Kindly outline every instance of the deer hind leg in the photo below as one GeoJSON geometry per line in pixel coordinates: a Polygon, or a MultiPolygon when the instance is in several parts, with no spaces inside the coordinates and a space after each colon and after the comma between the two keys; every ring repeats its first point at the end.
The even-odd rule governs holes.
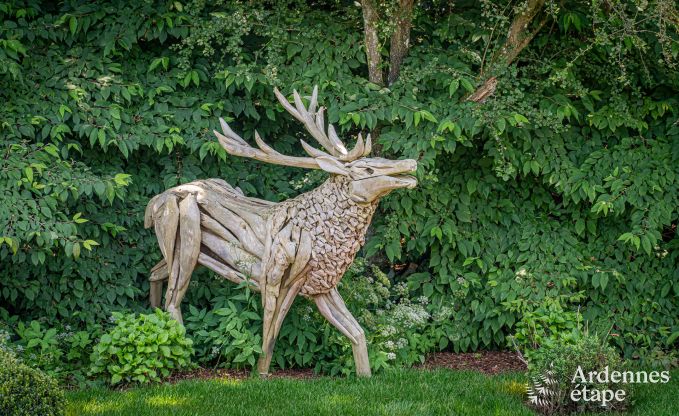
{"type": "Polygon", "coordinates": [[[364,331],[350,312],[338,292],[336,288],[327,293],[315,296],[314,299],[319,311],[325,318],[351,341],[357,376],[369,377],[371,373],[367,349],[367,345],[364,331]]]}
{"type": "Polygon", "coordinates": [[[150,286],[150,292],[149,297],[151,308],[157,308],[161,307],[163,282],[167,280],[169,276],[169,272],[165,258],[153,267],[149,278],[150,286]]]}
{"type": "Polygon", "coordinates": [[[173,318],[182,323],[180,304],[188,288],[191,275],[196,266],[198,257],[200,253],[201,238],[200,223],[200,211],[194,194],[188,194],[179,204],[179,228],[176,241],[174,245],[175,249],[172,258],[172,266],[169,270],[168,288],[166,294],[165,308],[173,318]]]}

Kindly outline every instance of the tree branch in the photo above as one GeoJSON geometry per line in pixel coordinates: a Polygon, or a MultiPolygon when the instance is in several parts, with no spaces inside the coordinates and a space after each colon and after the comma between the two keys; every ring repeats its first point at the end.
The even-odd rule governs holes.
{"type": "MultiPolygon", "coordinates": [[[[532,40],[544,26],[550,17],[547,13],[531,31],[529,27],[540,12],[544,8],[545,0],[529,0],[523,10],[515,15],[510,27],[505,43],[492,57],[490,66],[499,65],[506,67],[513,63],[521,52],[532,40]]],[[[490,76],[484,81],[483,85],[466,98],[466,101],[479,102],[483,102],[494,93],[498,82],[496,77],[490,76]]]]}

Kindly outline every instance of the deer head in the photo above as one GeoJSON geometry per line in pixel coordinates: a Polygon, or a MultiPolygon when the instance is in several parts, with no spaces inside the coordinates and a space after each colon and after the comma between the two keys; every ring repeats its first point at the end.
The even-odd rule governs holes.
{"type": "Polygon", "coordinates": [[[313,169],[320,169],[330,173],[348,178],[350,196],[353,201],[360,204],[370,203],[397,188],[414,188],[418,183],[411,174],[417,170],[417,163],[414,159],[394,160],[367,157],[371,151],[371,136],[367,135],[365,143],[360,133],[353,149],[348,151],[338,136],[332,123],[325,127],[323,106],[317,109],[318,86],[315,86],[307,109],[297,91],[293,91],[294,106],[275,88],[274,93],[281,104],[289,113],[303,124],[308,132],[325,150],[320,150],[311,146],[303,140],[299,141],[309,157],[298,157],[283,155],[267,145],[255,130],[255,140],[259,148],[254,148],[238,135],[232,131],[226,122],[220,118],[223,133],[214,132],[223,148],[231,155],[251,158],[269,163],[313,169]]]}

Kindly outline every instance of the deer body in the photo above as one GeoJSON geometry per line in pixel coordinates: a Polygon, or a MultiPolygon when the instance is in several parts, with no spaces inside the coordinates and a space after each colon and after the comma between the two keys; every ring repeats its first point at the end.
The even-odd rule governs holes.
{"type": "Polygon", "coordinates": [[[269,147],[254,133],[259,149],[252,148],[221,120],[224,135],[215,132],[221,144],[229,153],[272,163],[326,170],[332,176],[317,188],[277,204],[247,196],[221,179],[202,180],[174,187],[151,199],[145,212],[145,227],[154,227],[163,258],[151,271],[151,306],[160,306],[163,282],[168,281],[164,307],[173,317],[181,322],[180,304],[188,288],[192,272],[199,264],[236,283],[247,281],[252,288],[261,292],[263,308],[263,352],[258,362],[258,372],[267,375],[275,341],[283,320],[296,296],[301,295],[314,300],[321,314],[352,341],[357,375],[370,376],[370,370],[364,332],[346,307],[337,290],[337,285],[365,240],[365,235],[380,198],[394,189],[415,186],[415,179],[406,175],[416,170],[415,160],[391,160],[364,157],[370,152],[370,136],[364,144],[360,134],[355,148],[347,152],[330,125],[326,135],[322,108],[315,112],[317,91],[315,87],[308,110],[303,104],[300,96],[294,92],[295,108],[276,90],[276,94],[283,107],[300,121],[328,152],[323,152],[301,141],[310,158],[301,158],[282,155],[269,147]]]}

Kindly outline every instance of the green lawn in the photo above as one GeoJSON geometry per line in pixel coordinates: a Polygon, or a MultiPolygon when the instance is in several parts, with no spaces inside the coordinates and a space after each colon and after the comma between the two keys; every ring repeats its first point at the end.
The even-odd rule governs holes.
{"type": "MultiPolygon", "coordinates": [[[[397,370],[368,379],[347,379],[321,378],[310,380],[278,379],[265,380],[253,379],[242,380],[220,379],[205,381],[186,381],[173,385],[160,385],[119,392],[101,389],[72,392],[68,396],[69,405],[67,415],[128,415],[135,416],[156,415],[160,416],[181,415],[203,416],[244,415],[456,415],[506,415],[510,416],[533,415],[523,404],[521,383],[525,380],[523,375],[513,374],[491,377],[474,372],[448,371],[397,370]]],[[[672,382],[664,385],[643,385],[638,387],[636,404],[629,415],[679,416],[679,372],[674,372],[672,382]]]]}

